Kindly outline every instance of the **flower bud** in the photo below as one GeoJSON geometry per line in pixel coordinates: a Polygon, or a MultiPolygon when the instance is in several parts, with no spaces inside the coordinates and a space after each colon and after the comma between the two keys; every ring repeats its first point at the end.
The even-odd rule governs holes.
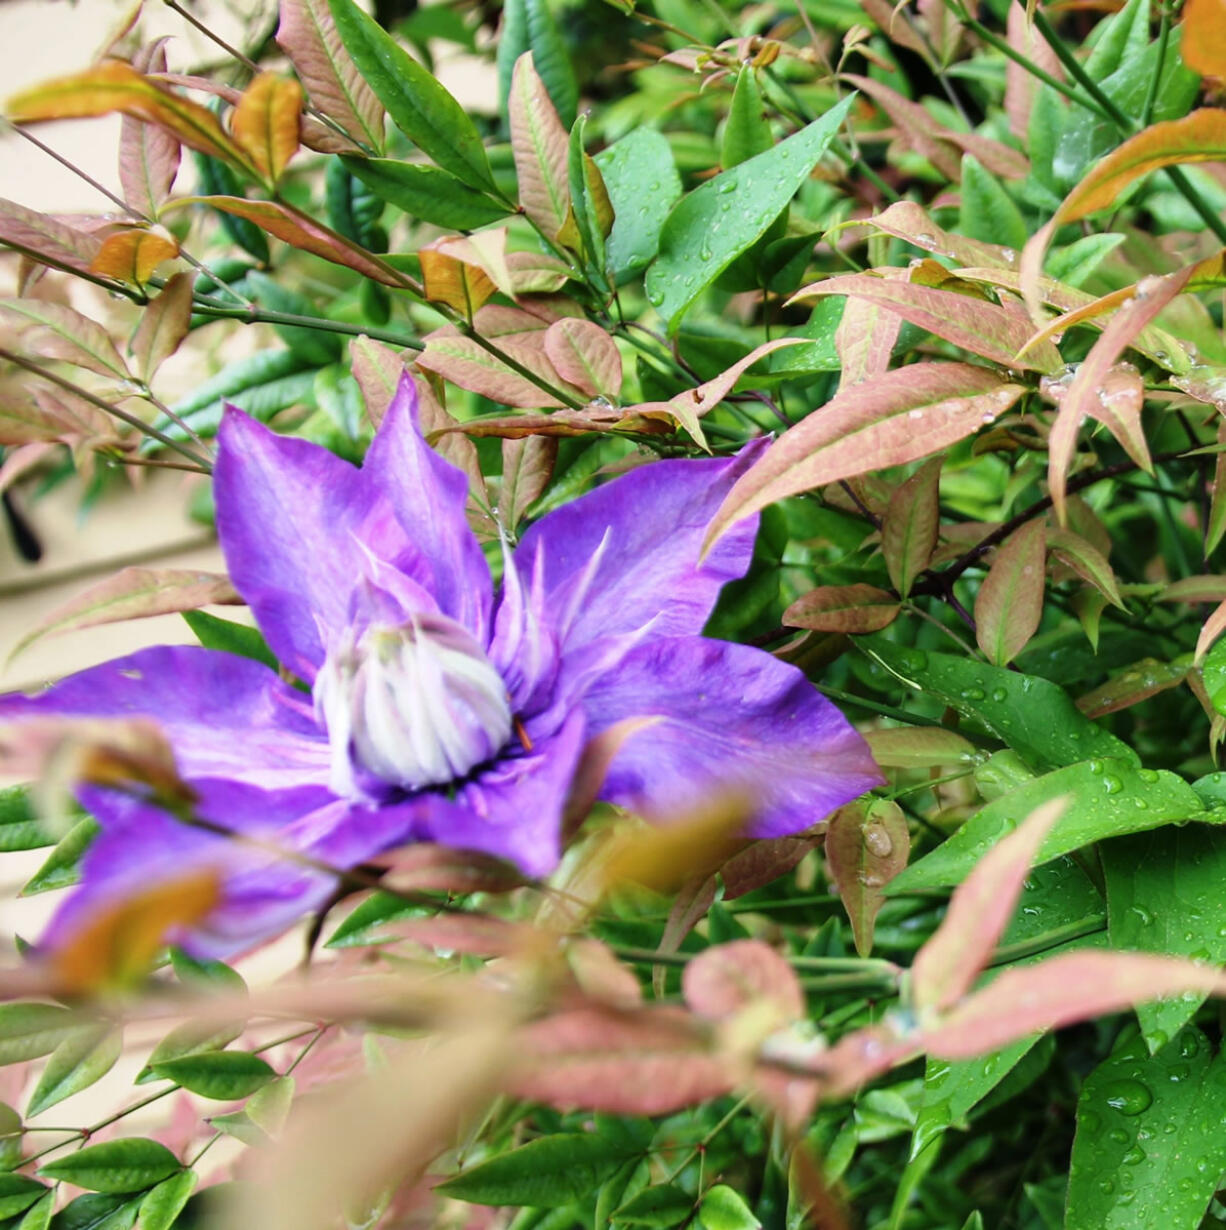
{"type": "Polygon", "coordinates": [[[351,642],[330,653],[314,687],[315,708],[328,730],[332,751],[332,789],[342,795],[366,794],[380,784],[412,791],[461,779],[473,768],[494,756],[511,737],[512,717],[505,683],[476,641],[461,626],[443,616],[415,615],[407,625],[372,624],[351,642]]]}

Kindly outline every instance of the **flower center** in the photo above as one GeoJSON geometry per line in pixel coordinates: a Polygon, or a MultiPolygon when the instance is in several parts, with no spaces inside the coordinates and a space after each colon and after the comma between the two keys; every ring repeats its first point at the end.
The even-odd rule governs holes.
{"type": "Polygon", "coordinates": [[[505,683],[476,641],[453,620],[433,615],[415,615],[407,625],[371,624],[361,635],[329,654],[313,688],[315,706],[328,731],[332,754],[332,789],[345,797],[365,793],[379,784],[415,790],[456,780],[499,751],[512,732],[512,716],[505,683]]]}

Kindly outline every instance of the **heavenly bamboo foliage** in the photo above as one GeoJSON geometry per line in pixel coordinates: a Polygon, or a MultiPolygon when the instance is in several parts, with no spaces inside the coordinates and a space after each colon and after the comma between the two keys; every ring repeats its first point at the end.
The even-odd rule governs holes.
{"type": "Polygon", "coordinates": [[[0,199],[9,280],[0,305],[0,481],[14,548],[9,588],[55,571],[63,547],[41,497],[105,505],[121,482],[138,516],[150,485],[216,531],[222,564],[126,559],[11,634],[17,669],[65,675],[1,699],[0,850],[31,861],[19,894],[49,901],[0,972],[0,1221],[19,1230],[510,1223],[554,1226],[1064,1226],[1069,1230],[1217,1223],[1221,1136],[1226,747],[1226,362],[1221,0],[1099,6],[815,3],[790,16],[688,0],[405,5],[395,18],[358,0],[280,0],[274,39],[217,37],[203,9],[170,5],[214,50],[188,65],[183,40],[131,9],[92,65],[67,63],[5,104],[32,144],[59,153],[57,119],[117,115],[117,193],[88,214],[0,199]],[[170,641],[112,659],[92,640],[154,615],[170,641]],[[69,632],[88,668],[20,651],[69,632]],[[498,73],[487,97],[448,86],[476,58],[498,73]],[[295,972],[271,979],[248,952],[286,941],[295,972]]]}

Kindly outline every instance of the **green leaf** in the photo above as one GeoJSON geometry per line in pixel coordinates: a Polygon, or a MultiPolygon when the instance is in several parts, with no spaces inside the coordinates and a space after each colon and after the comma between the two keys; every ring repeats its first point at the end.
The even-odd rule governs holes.
{"type": "Polygon", "coordinates": [[[48,1177],[101,1193],[112,1194],[133,1192],[150,1187],[182,1169],[180,1163],[166,1147],[150,1139],[137,1137],[117,1140],[83,1148],[75,1153],[44,1165],[40,1172],[48,1177]]]}
{"type": "Polygon", "coordinates": [[[181,614],[203,647],[220,650],[262,662],[276,670],[278,665],[275,657],[258,629],[224,619],[202,611],[181,612],[181,614]]]}
{"type": "MultiPolygon", "coordinates": [[[[1221,888],[1226,881],[1226,833],[1209,825],[1195,824],[1115,839],[1103,845],[1101,855],[1106,881],[1111,947],[1189,957],[1219,964],[1226,960],[1226,907],[1221,888]]],[[[1151,1053],[1157,1051],[1191,1019],[1204,997],[1186,996],[1139,1005],[1136,1012],[1151,1053]]]]}
{"type": "Polygon", "coordinates": [[[1148,1054],[1143,1039],[1126,1035],[1110,1057],[1091,1073],[1081,1089],[1069,1175],[1065,1230],[1134,1230],[1138,1227],[1156,1226],[1196,1230],[1226,1165],[1226,1135],[1220,1127],[1226,1095],[1226,1054],[1213,1055],[1206,1037],[1189,1026],[1153,1057],[1148,1054]]]}
{"type": "Polygon", "coordinates": [[[473,230],[507,217],[508,209],[485,192],[470,187],[448,171],[441,168],[386,159],[365,159],[357,157],[343,157],[346,168],[382,200],[403,211],[411,219],[457,230],[473,230]]]}
{"type": "Polygon", "coordinates": [[[664,1185],[646,1188],[621,1205],[612,1215],[612,1220],[615,1224],[636,1226],[671,1227],[683,1224],[694,1209],[695,1202],[694,1197],[675,1185],[664,1185]]]}
{"type": "Polygon", "coordinates": [[[570,129],[577,116],[578,88],[571,62],[548,0],[506,0],[503,6],[503,27],[500,33],[498,55],[500,95],[505,113],[515,63],[521,54],[531,51],[536,69],[565,128],[570,129]]]}
{"type": "Polygon", "coordinates": [[[759,1230],[762,1224],[756,1217],[740,1195],[732,1188],[726,1185],[715,1185],[704,1194],[699,1210],[699,1223],[707,1230],[759,1230]]]}
{"type": "Polygon", "coordinates": [[[6,1103],[0,1103],[0,1172],[6,1172],[14,1169],[22,1163],[22,1138],[23,1126],[21,1117],[15,1109],[6,1103]]]}
{"type": "Polygon", "coordinates": [[[246,1021],[222,1022],[224,1023],[189,1021],[174,1028],[159,1042],[150,1055],[146,1066],[137,1077],[135,1084],[145,1084],[160,1078],[154,1068],[161,1064],[205,1053],[214,1053],[222,1049],[239,1036],[245,1027],[246,1021]]]}
{"type": "Polygon", "coordinates": [[[35,874],[21,889],[19,896],[26,897],[76,884],[80,879],[79,862],[101,827],[89,816],[74,825],[61,839],[35,874]]]}
{"type": "Polygon", "coordinates": [[[433,161],[472,188],[496,190],[480,134],[459,103],[383,29],[352,0],[328,0],[340,38],[364,78],[385,107],[394,124],[433,161]]]}
{"type": "Polygon", "coordinates": [[[403,899],[392,894],[377,891],[360,903],[337,928],[325,946],[329,948],[345,948],[379,942],[377,929],[381,924],[404,918],[420,916],[429,912],[426,907],[406,903],[403,899]]]}
{"type": "Polygon", "coordinates": [[[956,885],[968,874],[982,856],[1040,805],[1064,795],[1070,798],[1068,810],[1043,841],[1035,860],[1036,865],[1101,839],[1152,829],[1168,823],[1207,817],[1202,803],[1190,786],[1174,773],[1139,768],[1122,759],[1095,759],[1051,772],[1023,784],[983,807],[946,841],[903,872],[886,887],[887,894],[956,885]]]}
{"type": "Polygon", "coordinates": [[[0,790],[0,853],[21,851],[55,845],[54,840],[45,830],[35,814],[31,803],[29,788],[25,786],[13,786],[0,790]]]}
{"type": "Polygon", "coordinates": [[[1028,230],[1019,209],[997,179],[972,154],[965,154],[962,161],[961,202],[958,231],[967,237],[1010,247],[1020,252],[1028,238],[1028,230]]]}
{"type": "MultiPolygon", "coordinates": [[[[213,209],[210,216],[220,221],[222,232],[263,266],[270,262],[270,250],[266,234],[251,221],[213,209]]],[[[202,194],[209,196],[242,195],[242,181],[226,163],[197,151],[194,155],[202,194]]]]}
{"type": "Polygon", "coordinates": [[[27,1176],[15,1174],[0,1174],[0,1218],[10,1218],[22,1213],[44,1195],[48,1190],[46,1186],[27,1176]]]}
{"type": "Polygon", "coordinates": [[[0,1003],[0,1066],[36,1058],[51,1052],[66,1038],[81,1030],[82,1022],[75,1012],[55,1005],[39,1003],[0,1003]]]}
{"type": "Polygon", "coordinates": [[[451,1197],[479,1204],[494,1205],[515,1205],[551,1208],[568,1205],[592,1192],[630,1156],[624,1145],[601,1136],[578,1133],[560,1133],[541,1138],[490,1159],[458,1174],[434,1189],[451,1197]]]}
{"type": "Polygon", "coordinates": [[[673,333],[691,304],[737,256],[746,251],[768,228],[806,180],[835,137],[855,97],[850,95],[808,126],[767,151],[711,179],[682,198],[668,216],[660,233],[660,253],[647,273],[647,295],[673,333]]]}
{"type": "Polygon", "coordinates": [[[28,1210],[20,1222],[16,1223],[14,1230],[46,1230],[51,1225],[56,1203],[56,1193],[52,1190],[42,1197],[32,1206],[28,1210]]]}
{"type": "Polygon", "coordinates": [[[198,1178],[194,1171],[184,1170],[158,1183],[142,1200],[139,1211],[140,1230],[170,1230],[197,1186],[198,1178]]]}
{"type": "MultiPolygon", "coordinates": [[[[318,367],[336,362],[342,355],[342,342],[339,335],[324,330],[274,323],[273,328],[304,366],[318,367]]],[[[277,312],[310,317],[322,315],[309,299],[266,274],[253,270],[245,278],[250,295],[257,303],[277,312]]]]}
{"type": "Polygon", "coordinates": [[[1049,680],[979,663],[967,657],[903,648],[879,638],[866,638],[857,642],[870,658],[907,686],[950,707],[973,720],[1016,752],[1032,768],[1038,770],[1071,764],[1091,757],[1112,757],[1139,764],[1139,757],[1128,745],[1082,715],[1066,692],[1049,680]]]}
{"type": "Polygon", "coordinates": [[[52,1223],[53,1230],[129,1230],[134,1224],[139,1212],[141,1201],[124,1195],[88,1194],[75,1199],[55,1216],[52,1223]]]}
{"type": "Polygon", "coordinates": [[[1051,278],[1079,288],[1093,273],[1101,262],[1125,240],[1125,234],[1114,232],[1104,232],[1084,236],[1065,246],[1051,251],[1045,261],[1045,270],[1051,278]]]}
{"type": "Polygon", "coordinates": [[[720,163],[727,170],[769,150],[774,143],[767,112],[757,81],[757,71],[752,64],[744,63],[739,70],[722,138],[720,163]]]}
{"type": "MultiPolygon", "coordinates": [[[[589,278],[599,285],[604,285],[604,269],[606,258],[605,228],[600,224],[601,204],[608,210],[607,190],[597,164],[586,155],[584,145],[585,115],[576,119],[569,135],[567,165],[570,209],[586,260],[589,278]]],[[[570,221],[570,216],[564,229],[569,229],[570,221]]]]}
{"type": "Polygon", "coordinates": [[[50,1057],[27,1106],[27,1117],[33,1117],[66,1098],[92,1085],[110,1071],[122,1053],[123,1031],[108,1024],[100,1024],[81,1031],[63,1040],[50,1057]]]}
{"type": "Polygon", "coordinates": [[[246,1052],[213,1051],[191,1055],[150,1065],[157,1077],[170,1080],[188,1091],[212,1100],[229,1101],[244,1098],[276,1078],[277,1073],[265,1060],[246,1052]]]}
{"type": "Polygon", "coordinates": [[[619,285],[626,282],[651,262],[657,254],[661,230],[670,210],[683,189],[668,140],[654,129],[638,128],[594,156],[601,172],[615,213],[613,228],[607,243],[607,260],[610,271],[619,285]]]}

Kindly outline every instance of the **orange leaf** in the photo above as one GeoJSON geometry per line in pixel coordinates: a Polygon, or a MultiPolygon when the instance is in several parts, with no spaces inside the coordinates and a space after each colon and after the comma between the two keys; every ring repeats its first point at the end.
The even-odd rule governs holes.
{"type": "Polygon", "coordinates": [[[274,186],[299,146],[299,126],[302,103],[302,88],[296,81],[273,72],[262,72],[254,79],[244,92],[233,112],[231,126],[234,139],[244,150],[269,186],[274,186]]]}
{"type": "Polygon", "coordinates": [[[273,202],[226,196],[209,196],[175,201],[176,206],[201,203],[210,205],[224,212],[248,219],[275,237],[298,249],[354,270],[366,277],[384,284],[402,288],[406,285],[405,279],[365,250],[323,225],[287,206],[273,202]]]}
{"type": "Polygon", "coordinates": [[[117,60],[109,60],[82,73],[49,81],[24,91],[8,100],[7,117],[15,123],[99,116],[116,112],[160,126],[190,147],[248,170],[254,169],[248,156],[225,132],[215,115],[204,107],[181,96],[117,60]]]}
{"type": "Polygon", "coordinates": [[[1123,190],[1140,177],[1160,168],[1185,163],[1226,160],[1226,111],[1203,107],[1180,119],[1153,124],[1125,142],[1096,165],[1062,203],[1053,219],[1055,225],[1077,220],[1097,211],[1115,207],[1123,190]]]}
{"type": "Polygon", "coordinates": [[[193,872],[145,890],[102,909],[63,946],[55,951],[51,959],[55,977],[65,992],[78,993],[131,984],[147,972],[161,950],[179,928],[191,926],[206,917],[220,899],[220,882],[215,870],[193,872]]]}
{"type": "Polygon", "coordinates": [[[1013,533],[999,550],[975,601],[978,646],[993,664],[1004,667],[1022,650],[1037,630],[1042,615],[1045,577],[1046,528],[1039,522],[1030,522],[1013,533]]]}
{"type": "Polygon", "coordinates": [[[1188,0],[1183,10],[1184,22],[1180,47],[1182,58],[1189,68],[1202,75],[1226,79],[1226,0],[1188,0]]]}
{"type": "Polygon", "coordinates": [[[431,301],[445,303],[471,320],[474,313],[495,293],[496,287],[486,272],[477,264],[466,261],[446,250],[447,239],[424,247],[419,252],[426,298],[431,301]]]}
{"type": "Polygon", "coordinates": [[[177,242],[167,234],[138,228],[132,228],[107,236],[90,266],[90,271],[130,284],[145,285],[162,261],[176,257],[179,250],[177,242]]]}

